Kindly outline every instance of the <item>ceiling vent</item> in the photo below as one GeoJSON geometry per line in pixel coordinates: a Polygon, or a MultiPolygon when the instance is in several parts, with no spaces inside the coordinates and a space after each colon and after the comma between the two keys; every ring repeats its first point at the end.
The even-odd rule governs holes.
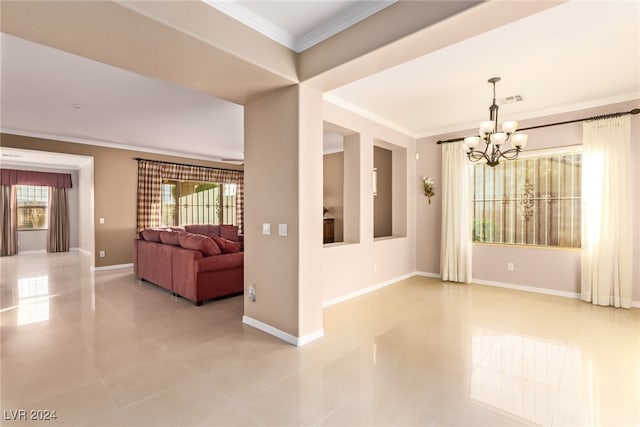
{"type": "Polygon", "coordinates": [[[498,99],[499,104],[501,105],[519,102],[523,101],[524,99],[523,95],[519,94],[518,95],[514,95],[498,99]]]}

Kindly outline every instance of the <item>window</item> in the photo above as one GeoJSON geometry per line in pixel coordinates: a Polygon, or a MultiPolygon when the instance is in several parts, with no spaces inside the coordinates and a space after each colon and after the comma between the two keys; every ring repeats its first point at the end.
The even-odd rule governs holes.
{"type": "Polygon", "coordinates": [[[581,247],[581,164],[582,156],[578,148],[573,151],[521,158],[515,161],[505,161],[493,168],[483,164],[472,165],[471,186],[474,218],[473,227],[473,242],[564,247],[581,247]]]}
{"type": "Polygon", "coordinates": [[[228,184],[195,182],[164,180],[162,186],[161,209],[161,225],[166,226],[174,226],[190,224],[236,224],[236,184],[228,184]]]}
{"type": "Polygon", "coordinates": [[[32,230],[47,229],[47,223],[48,187],[24,185],[17,185],[16,190],[17,206],[18,222],[17,226],[18,230],[32,230]]]}

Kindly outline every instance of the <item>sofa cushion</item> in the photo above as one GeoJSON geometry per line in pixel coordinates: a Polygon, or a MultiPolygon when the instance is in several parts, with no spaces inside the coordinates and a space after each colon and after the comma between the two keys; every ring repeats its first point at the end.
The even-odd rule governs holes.
{"type": "Polygon", "coordinates": [[[160,237],[160,231],[162,230],[156,229],[143,229],[141,232],[143,239],[147,241],[157,242],[161,242],[160,237]]]}
{"type": "Polygon", "coordinates": [[[220,225],[220,237],[236,242],[240,241],[239,240],[238,235],[238,226],[236,225],[220,225]]]}
{"type": "Polygon", "coordinates": [[[202,252],[206,256],[219,255],[221,252],[220,248],[217,245],[210,237],[188,232],[183,233],[179,233],[179,243],[182,248],[196,250],[202,252]]]}
{"type": "Polygon", "coordinates": [[[220,236],[220,225],[217,225],[209,224],[209,235],[214,234],[217,236],[220,236]]]}
{"type": "Polygon", "coordinates": [[[198,234],[203,235],[208,235],[209,233],[209,225],[207,224],[193,224],[191,225],[187,225],[185,226],[185,230],[190,233],[198,234]]]}
{"type": "Polygon", "coordinates": [[[210,236],[214,241],[220,249],[222,253],[235,253],[240,251],[240,243],[236,242],[220,237],[214,234],[210,234],[210,236]]]}
{"type": "Polygon", "coordinates": [[[184,232],[176,231],[160,231],[159,233],[160,241],[164,244],[166,244],[178,246],[180,245],[179,240],[179,235],[184,232]]]}

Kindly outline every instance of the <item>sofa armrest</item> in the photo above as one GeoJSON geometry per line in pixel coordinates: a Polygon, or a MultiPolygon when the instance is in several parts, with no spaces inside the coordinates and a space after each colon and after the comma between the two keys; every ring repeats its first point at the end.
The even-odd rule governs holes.
{"type": "Polygon", "coordinates": [[[196,291],[196,274],[195,267],[197,260],[204,258],[202,253],[198,251],[179,247],[173,247],[173,288],[174,292],[196,302],[197,289],[196,291]]]}

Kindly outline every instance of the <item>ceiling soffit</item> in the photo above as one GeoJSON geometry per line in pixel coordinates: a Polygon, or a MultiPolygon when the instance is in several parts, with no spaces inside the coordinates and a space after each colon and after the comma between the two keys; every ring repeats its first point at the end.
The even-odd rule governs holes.
{"type": "Polygon", "coordinates": [[[564,0],[542,2],[538,1],[504,2],[500,1],[460,1],[398,2],[342,32],[300,54],[300,80],[312,85],[323,91],[328,91],[423,56],[453,44],[563,3],[564,0]]]}
{"type": "Polygon", "coordinates": [[[204,4],[202,10],[197,8],[198,2],[142,2],[137,11],[128,8],[132,4],[107,2],[81,2],[3,1],[1,19],[3,32],[143,75],[167,81],[239,104],[243,104],[276,88],[287,86],[297,82],[294,53],[204,4]],[[209,25],[220,29],[206,32],[204,26],[205,19],[211,19],[209,25]],[[188,28],[180,27],[188,17],[192,17],[192,26],[188,28]],[[172,23],[164,18],[172,12],[176,12],[172,23]],[[241,37],[229,37],[232,28],[241,37]],[[142,8],[147,15],[157,15],[154,19],[141,15],[142,8]]]}

